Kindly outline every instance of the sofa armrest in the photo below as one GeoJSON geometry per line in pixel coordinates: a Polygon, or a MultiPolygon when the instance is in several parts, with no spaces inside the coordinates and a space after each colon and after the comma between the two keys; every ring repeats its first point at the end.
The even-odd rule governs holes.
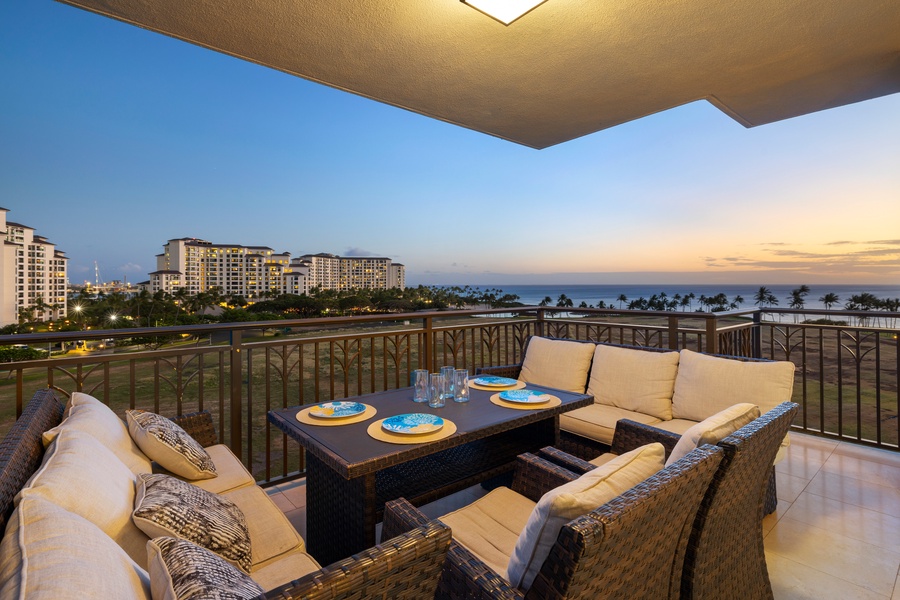
{"type": "Polygon", "coordinates": [[[170,419],[181,427],[203,447],[215,445],[218,441],[212,416],[209,411],[200,411],[202,412],[191,413],[174,417],[170,419]]]}
{"type": "Polygon", "coordinates": [[[548,446],[540,449],[538,456],[550,462],[560,466],[578,475],[581,475],[597,467],[589,462],[551,446],[548,446]]]}
{"type": "Polygon", "coordinates": [[[521,364],[516,364],[514,365],[510,365],[487,367],[477,367],[475,370],[475,375],[490,375],[502,377],[506,377],[514,379],[518,379],[522,366],[521,364]]]}
{"type": "Polygon", "coordinates": [[[647,444],[655,442],[664,444],[666,459],[682,436],[680,435],[629,420],[624,419],[617,422],[611,448],[612,453],[620,455],[647,444]]]}
{"type": "Polygon", "coordinates": [[[525,453],[517,457],[511,489],[516,492],[536,502],[547,492],[568,482],[577,479],[579,475],[569,470],[529,453],[525,453]]]}
{"type": "Polygon", "coordinates": [[[382,526],[382,539],[390,539],[424,525],[429,522],[429,519],[406,499],[401,497],[395,500],[388,501],[385,505],[382,526]]]}

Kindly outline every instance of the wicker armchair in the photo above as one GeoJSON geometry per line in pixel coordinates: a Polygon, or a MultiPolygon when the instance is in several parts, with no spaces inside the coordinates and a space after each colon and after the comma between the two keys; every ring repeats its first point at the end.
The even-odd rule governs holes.
{"type": "MultiPolygon", "coordinates": [[[[721,449],[705,445],[599,508],[565,525],[533,584],[528,590],[517,589],[458,542],[452,541],[438,588],[437,598],[629,598],[677,598],[690,528],[702,498],[723,455],[721,449]]],[[[530,454],[519,456],[512,486],[513,490],[534,500],[550,489],[575,478],[575,474],[530,454]]],[[[402,499],[386,503],[383,535],[394,535],[426,522],[428,518],[406,501],[402,499]]]]}

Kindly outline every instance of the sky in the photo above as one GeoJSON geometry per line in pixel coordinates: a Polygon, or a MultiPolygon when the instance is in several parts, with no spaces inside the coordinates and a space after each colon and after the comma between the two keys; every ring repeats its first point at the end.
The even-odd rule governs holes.
{"type": "Polygon", "coordinates": [[[168,239],[194,236],[215,243],[270,246],[276,252],[387,256],[405,265],[409,284],[642,283],[848,283],[893,284],[900,282],[900,94],[747,129],[702,100],[549,148],[535,150],[369,100],[47,0],[0,3],[0,206],[9,209],[8,220],[33,227],[68,255],[70,283],[94,280],[95,260],[103,280],[146,281],[168,239]]]}

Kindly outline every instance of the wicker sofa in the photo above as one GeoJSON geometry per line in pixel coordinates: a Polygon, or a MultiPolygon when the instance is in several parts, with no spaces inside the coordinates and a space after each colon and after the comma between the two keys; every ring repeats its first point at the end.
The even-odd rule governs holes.
{"type": "MultiPolygon", "coordinates": [[[[0,445],[0,525],[6,529],[0,547],[0,597],[57,597],[74,593],[82,597],[147,598],[158,596],[153,561],[148,559],[148,536],[131,521],[136,481],[149,471],[160,472],[131,440],[125,423],[102,403],[84,394],[73,394],[66,411],[51,389],[37,392],[0,445]]],[[[433,521],[401,537],[324,568],[304,551],[304,542],[280,510],[227,447],[218,444],[209,412],[172,419],[208,450],[219,476],[191,482],[233,502],[245,515],[252,551],[251,579],[271,598],[325,598],[381,596],[417,598],[433,595],[450,540],[450,528],[433,521]]]]}

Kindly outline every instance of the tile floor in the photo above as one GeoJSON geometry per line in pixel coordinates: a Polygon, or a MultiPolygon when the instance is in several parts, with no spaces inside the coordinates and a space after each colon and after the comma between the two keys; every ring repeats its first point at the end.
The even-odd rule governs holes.
{"type": "MultiPolygon", "coordinates": [[[[787,458],[776,467],[779,503],[776,512],[765,519],[763,525],[768,568],[775,598],[779,600],[881,599],[900,600],[900,453],[885,451],[793,433],[787,458]]],[[[305,537],[305,480],[269,487],[269,494],[301,534],[305,537]]],[[[437,517],[474,500],[484,492],[477,486],[421,508],[429,517],[437,517]]]]}

